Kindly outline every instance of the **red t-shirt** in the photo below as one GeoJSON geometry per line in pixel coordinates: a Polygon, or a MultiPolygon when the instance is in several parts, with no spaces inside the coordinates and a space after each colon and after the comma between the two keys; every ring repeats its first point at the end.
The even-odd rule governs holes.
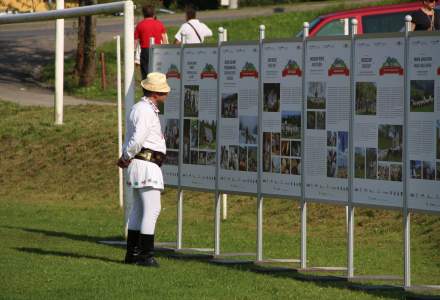
{"type": "Polygon", "coordinates": [[[150,37],[154,37],[155,44],[162,44],[162,34],[166,33],[166,30],[163,24],[159,21],[152,18],[146,18],[137,24],[134,35],[134,40],[139,39],[140,41],[141,48],[150,48],[150,37]]]}

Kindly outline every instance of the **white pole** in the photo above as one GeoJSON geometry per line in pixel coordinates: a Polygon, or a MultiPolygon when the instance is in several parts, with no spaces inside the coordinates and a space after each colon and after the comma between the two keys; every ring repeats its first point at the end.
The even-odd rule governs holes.
{"type": "Polygon", "coordinates": [[[354,216],[353,197],[354,161],[354,122],[354,72],[355,60],[354,56],[355,52],[355,36],[357,33],[357,27],[358,21],[352,18],[351,23],[352,28],[351,33],[351,60],[350,67],[352,71],[350,73],[350,108],[349,131],[350,136],[349,141],[349,158],[348,202],[348,206],[346,206],[347,234],[347,278],[353,278],[354,274],[354,216]]]}
{"type": "MultiPolygon", "coordinates": [[[[220,255],[220,220],[221,208],[219,188],[219,176],[220,160],[221,156],[219,146],[216,149],[216,165],[215,198],[215,204],[214,237],[214,255],[216,256],[220,255]]],[[[217,127],[219,129],[220,121],[221,103],[220,80],[218,77],[217,82],[217,113],[216,117],[217,127]]],[[[220,57],[221,44],[224,40],[224,28],[219,26],[218,31],[218,45],[217,49],[218,57],[218,70],[220,70],[220,64],[221,66],[220,57]]],[[[216,132],[216,140],[219,141],[220,133],[218,129],[216,132]]]]}
{"type": "MultiPolygon", "coordinates": [[[[132,1],[125,1],[124,4],[124,83],[125,117],[128,121],[131,108],[134,104],[135,90],[134,63],[134,7],[132,1]]],[[[133,188],[125,188],[125,203],[124,207],[125,213],[125,228],[127,228],[128,222],[128,216],[132,206],[134,197],[133,196],[133,188]]]]}
{"type": "Polygon", "coordinates": [[[408,76],[409,62],[408,64],[409,56],[409,43],[408,38],[412,23],[412,17],[408,14],[405,18],[405,52],[404,93],[404,123],[403,138],[404,142],[403,153],[403,203],[404,247],[404,288],[411,288],[411,262],[410,223],[410,212],[408,208],[408,168],[409,154],[408,147],[409,143],[408,138],[409,106],[409,91],[408,76]]]}
{"type": "MultiPolygon", "coordinates": [[[[222,197],[222,220],[227,220],[227,208],[228,210],[227,198],[228,198],[227,194],[223,194],[222,197]]],[[[227,34],[227,29],[222,27],[220,27],[219,30],[219,40],[221,36],[221,42],[227,42],[228,39],[227,34]],[[220,29],[224,30],[223,31],[222,35],[220,35],[220,29]]]]}
{"type": "Polygon", "coordinates": [[[222,194],[222,220],[227,220],[227,207],[228,209],[227,200],[227,194],[222,194]]]}
{"type": "MultiPolygon", "coordinates": [[[[176,247],[178,250],[182,249],[183,223],[183,190],[181,186],[182,178],[182,174],[181,169],[182,171],[183,157],[183,151],[181,150],[179,153],[178,191],[177,198],[177,236],[176,247]]],[[[183,71],[184,49],[184,45],[186,42],[186,35],[181,32],[180,57],[181,57],[180,64],[180,68],[181,72],[183,71]]],[[[184,101],[180,101],[180,122],[182,130],[180,130],[179,137],[180,140],[183,141],[183,121],[184,101]]],[[[180,87],[180,91],[181,99],[183,96],[183,81],[181,78],[180,87]]],[[[184,144],[180,143],[180,149],[183,149],[183,145],[184,144]]]]}
{"type": "Polygon", "coordinates": [[[302,108],[303,116],[302,114],[301,139],[301,156],[302,160],[301,169],[301,207],[300,211],[301,229],[301,236],[300,265],[301,269],[307,268],[307,204],[305,194],[305,124],[306,126],[305,118],[306,106],[305,108],[306,98],[305,99],[306,91],[305,77],[306,69],[305,71],[306,61],[305,63],[306,55],[306,41],[309,34],[309,28],[310,26],[308,22],[304,22],[303,29],[303,75],[304,73],[302,88],[302,93],[303,99],[302,108]]]}
{"type": "MultiPolygon", "coordinates": [[[[56,42],[55,65],[55,125],[63,125],[63,97],[64,75],[63,77],[64,69],[64,19],[56,19],[56,42]]],[[[57,0],[56,5],[56,10],[64,10],[64,0],[57,0]]]]}
{"type": "Polygon", "coordinates": [[[237,9],[238,7],[238,0],[229,0],[229,9],[237,9]]]}
{"type": "MultiPolygon", "coordinates": [[[[258,143],[259,147],[258,156],[258,162],[257,199],[257,261],[263,261],[263,206],[264,198],[262,195],[261,183],[262,169],[262,120],[263,120],[262,115],[263,111],[262,100],[262,77],[260,74],[259,79],[259,90],[258,113],[259,124],[258,129],[258,143]]],[[[262,65],[262,55],[263,43],[265,36],[265,25],[259,25],[259,68],[261,73],[262,65]]]]}
{"type": "MultiPolygon", "coordinates": [[[[116,45],[117,69],[117,97],[118,131],[118,157],[122,157],[122,93],[121,70],[121,60],[120,39],[120,35],[115,36],[116,41],[116,45]]],[[[123,207],[123,195],[124,191],[123,184],[123,170],[120,168],[118,168],[119,176],[119,203],[120,207],[123,207]]]]}

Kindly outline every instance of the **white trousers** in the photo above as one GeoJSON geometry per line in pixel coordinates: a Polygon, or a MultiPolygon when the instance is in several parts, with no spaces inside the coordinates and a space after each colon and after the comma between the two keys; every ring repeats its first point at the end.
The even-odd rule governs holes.
{"type": "Polygon", "coordinates": [[[132,208],[129,216],[128,225],[128,230],[140,230],[141,234],[154,235],[156,222],[161,210],[161,191],[150,187],[146,187],[144,188],[138,188],[134,189],[134,200],[132,208]]]}

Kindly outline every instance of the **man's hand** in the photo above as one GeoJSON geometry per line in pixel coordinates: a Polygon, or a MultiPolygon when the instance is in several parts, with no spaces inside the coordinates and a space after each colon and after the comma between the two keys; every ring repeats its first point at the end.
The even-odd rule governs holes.
{"type": "Polygon", "coordinates": [[[128,167],[131,161],[132,160],[126,160],[122,157],[124,156],[121,156],[118,161],[117,163],[118,167],[123,168],[123,169],[128,167]]]}

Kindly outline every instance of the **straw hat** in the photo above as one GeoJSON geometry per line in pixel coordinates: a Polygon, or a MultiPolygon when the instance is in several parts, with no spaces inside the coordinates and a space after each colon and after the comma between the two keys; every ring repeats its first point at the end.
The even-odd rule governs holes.
{"type": "Polygon", "coordinates": [[[166,75],[162,73],[156,72],[152,72],[147,75],[147,78],[141,81],[141,86],[146,90],[154,92],[164,93],[168,93],[170,92],[170,88],[168,84],[167,85],[166,75]]]}

